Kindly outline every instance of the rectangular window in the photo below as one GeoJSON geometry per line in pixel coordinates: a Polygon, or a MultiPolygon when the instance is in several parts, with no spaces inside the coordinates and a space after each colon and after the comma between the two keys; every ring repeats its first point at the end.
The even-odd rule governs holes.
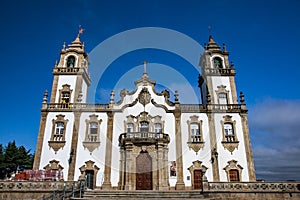
{"type": "Polygon", "coordinates": [[[218,97],[219,95],[219,104],[227,104],[227,94],[225,93],[219,93],[218,97]]]}
{"type": "Polygon", "coordinates": [[[134,124],[132,123],[127,123],[127,133],[131,133],[134,132],[134,124]]]}
{"type": "Polygon", "coordinates": [[[90,134],[97,134],[98,132],[98,123],[94,122],[91,122],[90,125],[90,134]]]}
{"type": "Polygon", "coordinates": [[[162,133],[162,125],[159,123],[155,123],[154,126],[154,130],[155,128],[154,132],[157,133],[162,133]]]}
{"type": "Polygon", "coordinates": [[[191,142],[201,142],[200,131],[199,124],[197,123],[193,123],[190,125],[191,135],[191,142]]]}

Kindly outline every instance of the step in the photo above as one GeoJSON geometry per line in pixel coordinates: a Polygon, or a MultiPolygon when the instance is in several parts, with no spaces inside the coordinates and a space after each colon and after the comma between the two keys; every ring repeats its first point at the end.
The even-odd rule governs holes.
{"type": "Polygon", "coordinates": [[[148,190],[130,191],[117,191],[93,190],[89,190],[84,193],[84,198],[82,199],[93,199],[114,200],[112,199],[124,200],[128,199],[133,200],[138,199],[136,200],[145,199],[150,199],[154,200],[167,199],[180,200],[184,199],[197,200],[201,199],[206,200],[211,200],[213,199],[207,197],[207,195],[201,193],[201,191],[153,191],[148,190]]]}

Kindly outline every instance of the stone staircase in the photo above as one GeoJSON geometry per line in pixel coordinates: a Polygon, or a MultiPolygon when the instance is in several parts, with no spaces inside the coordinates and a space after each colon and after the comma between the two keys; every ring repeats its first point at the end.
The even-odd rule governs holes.
{"type": "Polygon", "coordinates": [[[88,190],[84,193],[83,198],[72,198],[75,200],[80,200],[78,199],[85,200],[93,199],[114,200],[139,200],[144,199],[159,200],[163,199],[180,200],[186,199],[193,200],[202,200],[213,200],[213,198],[206,197],[208,196],[206,195],[201,193],[201,191],[157,191],[149,190],[127,191],[117,191],[113,190],[109,191],[101,190],[88,190]]]}

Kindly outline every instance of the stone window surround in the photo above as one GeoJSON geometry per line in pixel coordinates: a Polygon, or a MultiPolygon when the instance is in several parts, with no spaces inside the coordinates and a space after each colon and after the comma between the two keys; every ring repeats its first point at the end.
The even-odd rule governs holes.
{"type": "Polygon", "coordinates": [[[225,149],[229,150],[232,153],[236,149],[234,148],[238,148],[239,140],[238,142],[236,127],[236,121],[234,120],[232,120],[232,116],[226,115],[222,117],[225,120],[221,120],[222,133],[223,139],[222,138],[222,143],[225,149]],[[226,136],[224,126],[227,122],[228,123],[232,125],[233,131],[233,135],[230,137],[234,137],[233,141],[228,141],[226,138],[226,136]]]}
{"type": "Polygon", "coordinates": [[[67,84],[63,84],[65,85],[62,85],[62,89],[59,90],[59,103],[62,103],[62,93],[65,92],[69,92],[70,94],[70,96],[69,99],[70,97],[69,102],[70,104],[71,102],[72,91],[74,90],[70,89],[71,86],[67,84]]]}
{"type": "Polygon", "coordinates": [[[199,128],[200,143],[201,142],[203,142],[203,134],[202,127],[203,121],[201,120],[199,120],[199,116],[193,115],[194,116],[190,116],[190,120],[187,120],[188,128],[189,137],[187,138],[189,138],[188,142],[194,142],[190,139],[192,138],[191,125],[194,124],[198,124],[199,128]]]}
{"type": "Polygon", "coordinates": [[[92,114],[93,115],[89,115],[89,119],[87,119],[85,120],[86,124],[85,140],[87,142],[92,142],[90,141],[89,141],[88,137],[90,134],[90,123],[97,123],[98,126],[97,131],[97,135],[96,133],[97,139],[96,143],[97,142],[100,142],[100,127],[102,120],[103,119],[99,119],[98,121],[98,115],[92,114]]]}
{"type": "Polygon", "coordinates": [[[217,86],[217,88],[219,89],[215,90],[217,96],[218,102],[219,105],[220,103],[219,94],[224,93],[226,94],[227,101],[226,99],[228,105],[229,101],[229,92],[230,91],[226,90],[226,86],[222,85],[217,86]]]}
{"type": "Polygon", "coordinates": [[[194,150],[196,153],[197,154],[200,149],[203,148],[204,144],[203,137],[203,132],[202,127],[203,121],[201,120],[199,120],[199,116],[193,115],[194,116],[190,116],[190,120],[187,120],[188,128],[188,144],[189,148],[194,150]],[[192,141],[192,135],[191,128],[191,124],[195,124],[195,123],[199,125],[200,140],[201,141],[197,142],[192,141]]]}
{"type": "Polygon", "coordinates": [[[87,148],[90,152],[91,153],[97,148],[100,146],[100,127],[102,120],[103,119],[99,119],[98,121],[98,115],[93,114],[88,116],[90,118],[85,120],[86,124],[85,138],[83,142],[84,149],[85,148],[87,148]],[[90,132],[90,123],[97,123],[98,126],[97,133],[92,135],[96,135],[96,141],[91,141],[89,140],[90,132]]]}
{"type": "Polygon", "coordinates": [[[229,183],[230,181],[230,170],[237,170],[238,172],[239,178],[239,182],[242,182],[242,174],[243,166],[242,168],[239,164],[238,165],[236,160],[235,160],[231,160],[227,162],[228,164],[227,166],[223,168],[225,171],[227,175],[227,179],[229,183]]]}
{"type": "Polygon", "coordinates": [[[65,116],[66,115],[58,114],[60,115],[56,115],[56,119],[52,119],[52,131],[50,140],[48,142],[49,146],[54,149],[55,153],[61,148],[65,145],[65,138],[66,130],[68,121],[69,120],[64,118],[65,116]],[[64,132],[63,132],[61,140],[57,141],[56,139],[55,141],[56,129],[56,123],[57,123],[60,122],[64,123],[64,132]]]}

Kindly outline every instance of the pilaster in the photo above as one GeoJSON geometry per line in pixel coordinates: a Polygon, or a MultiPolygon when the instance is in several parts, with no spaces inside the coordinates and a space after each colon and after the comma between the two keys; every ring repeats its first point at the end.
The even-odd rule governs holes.
{"type": "Polygon", "coordinates": [[[245,148],[246,152],[247,168],[248,166],[249,181],[256,181],[256,176],[255,171],[253,158],[251,145],[250,140],[249,130],[248,123],[247,114],[245,113],[241,113],[242,125],[243,132],[244,138],[245,148]]]}
{"type": "Polygon", "coordinates": [[[107,190],[111,189],[111,169],[112,151],[112,147],[113,131],[113,127],[114,113],[110,111],[111,112],[107,112],[108,117],[107,124],[107,128],[106,147],[105,161],[104,176],[104,181],[102,185],[102,189],[107,190]]]}
{"type": "Polygon", "coordinates": [[[78,135],[79,128],[80,122],[81,112],[75,111],[74,112],[74,122],[73,126],[72,141],[70,151],[69,163],[68,178],[69,181],[73,181],[74,180],[74,176],[76,163],[77,153],[78,135]]]}
{"type": "Polygon", "coordinates": [[[174,116],[175,118],[175,133],[176,139],[175,137],[176,143],[176,159],[177,181],[175,186],[176,190],[183,190],[185,189],[185,185],[183,179],[183,170],[182,151],[182,146],[181,127],[181,112],[179,103],[176,103],[175,106],[174,116]]]}
{"type": "Polygon", "coordinates": [[[35,156],[33,166],[33,170],[38,170],[40,166],[40,162],[42,149],[44,137],[46,121],[48,113],[49,112],[43,112],[42,110],[41,115],[40,126],[38,136],[36,147],[35,156]]]}
{"type": "Polygon", "coordinates": [[[209,129],[210,138],[211,156],[212,167],[213,175],[213,180],[214,182],[218,182],[220,180],[219,175],[218,157],[216,156],[217,150],[216,132],[215,131],[214,114],[212,113],[208,113],[209,129]]]}

